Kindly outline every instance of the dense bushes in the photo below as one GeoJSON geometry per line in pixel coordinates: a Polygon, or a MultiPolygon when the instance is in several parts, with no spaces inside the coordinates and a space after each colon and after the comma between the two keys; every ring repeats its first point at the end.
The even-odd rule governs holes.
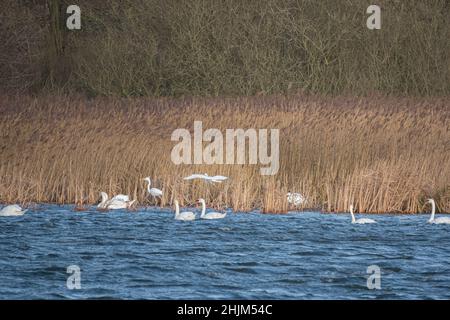
{"type": "Polygon", "coordinates": [[[259,0],[255,1],[230,0],[164,1],[151,0],[101,1],[76,0],[82,11],[82,30],[76,31],[59,30],[50,23],[49,3],[60,3],[62,20],[65,16],[65,5],[62,0],[20,2],[8,0],[0,20],[0,86],[7,89],[19,89],[81,91],[96,95],[144,96],[192,95],[251,95],[261,93],[284,93],[306,91],[328,94],[341,93],[364,94],[376,91],[388,94],[447,95],[450,91],[450,1],[378,1],[382,9],[382,30],[367,30],[366,25],[368,1],[259,0]],[[63,52],[52,50],[54,36],[60,36],[63,42],[63,52]]]}

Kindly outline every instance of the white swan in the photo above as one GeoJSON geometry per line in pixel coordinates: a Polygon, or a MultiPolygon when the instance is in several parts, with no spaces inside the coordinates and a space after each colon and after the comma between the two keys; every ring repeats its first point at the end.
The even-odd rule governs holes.
{"type": "Polygon", "coordinates": [[[365,224],[376,223],[376,221],[372,219],[365,218],[355,219],[354,213],[353,210],[353,205],[350,205],[350,213],[352,217],[352,223],[355,224],[365,224]]]}
{"type": "Polygon", "coordinates": [[[179,208],[179,204],[177,200],[174,201],[175,205],[175,220],[179,220],[188,221],[195,220],[196,218],[195,214],[192,212],[181,212],[180,214],[179,208]]]}
{"type": "Polygon", "coordinates": [[[220,183],[228,179],[228,177],[220,175],[210,176],[206,173],[204,174],[193,174],[189,176],[184,178],[184,180],[202,179],[208,182],[213,182],[220,183]]]}
{"type": "Polygon", "coordinates": [[[294,193],[288,192],[287,195],[287,200],[289,204],[293,204],[295,206],[299,206],[303,204],[306,204],[307,202],[306,198],[301,194],[299,193],[294,193]]]}
{"type": "Polygon", "coordinates": [[[27,210],[24,210],[18,205],[13,204],[15,205],[10,205],[6,206],[0,210],[0,216],[20,216],[24,215],[27,210]]]}
{"type": "Polygon", "coordinates": [[[227,213],[213,212],[206,213],[206,204],[204,199],[201,198],[197,201],[200,202],[202,205],[202,209],[200,217],[202,219],[221,219],[225,217],[227,213]]]}
{"type": "Polygon", "coordinates": [[[147,177],[143,179],[143,180],[148,182],[147,189],[148,193],[155,198],[158,197],[160,197],[161,198],[163,194],[162,190],[161,190],[157,188],[150,188],[151,186],[151,181],[150,177],[147,177]]]}
{"type": "Polygon", "coordinates": [[[108,194],[104,192],[100,192],[102,200],[101,201],[98,205],[97,207],[100,209],[108,209],[112,210],[121,209],[125,209],[129,208],[133,205],[136,200],[132,200],[132,201],[129,200],[129,196],[121,194],[118,195],[110,199],[108,199],[108,194]]]}
{"type": "Polygon", "coordinates": [[[435,218],[436,205],[434,199],[427,199],[427,202],[425,203],[431,203],[432,209],[432,211],[430,219],[429,218],[428,223],[437,224],[450,224],[450,218],[448,217],[443,217],[435,218]]]}
{"type": "Polygon", "coordinates": [[[129,196],[127,195],[120,194],[115,196],[110,200],[124,201],[127,202],[125,201],[130,201],[129,196]]]}

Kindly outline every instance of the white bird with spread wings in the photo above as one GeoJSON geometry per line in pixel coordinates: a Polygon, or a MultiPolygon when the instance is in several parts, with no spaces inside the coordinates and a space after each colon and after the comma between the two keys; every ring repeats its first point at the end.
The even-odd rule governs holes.
{"type": "Polygon", "coordinates": [[[184,180],[203,179],[204,181],[211,182],[220,183],[228,179],[228,177],[220,175],[210,176],[206,173],[204,174],[193,174],[189,176],[184,178],[184,180]]]}

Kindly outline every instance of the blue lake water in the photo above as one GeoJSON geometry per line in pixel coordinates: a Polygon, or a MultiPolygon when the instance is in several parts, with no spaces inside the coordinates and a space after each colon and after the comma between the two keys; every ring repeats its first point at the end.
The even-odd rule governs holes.
{"type": "Polygon", "coordinates": [[[104,214],[93,209],[87,212],[74,212],[71,207],[42,205],[21,217],[0,217],[0,299],[50,299],[85,298],[158,299],[425,299],[450,299],[450,226],[427,224],[428,215],[369,215],[379,223],[372,225],[352,225],[348,214],[292,213],[285,215],[265,215],[257,213],[229,213],[225,219],[213,221],[201,220],[190,222],[174,221],[172,210],[152,208],[135,212],[117,211],[104,214]],[[381,289],[368,290],[367,285],[367,267],[375,264],[381,269],[381,289]],[[66,285],[67,269],[72,264],[81,268],[80,279],[81,289],[69,290],[66,285]]]}

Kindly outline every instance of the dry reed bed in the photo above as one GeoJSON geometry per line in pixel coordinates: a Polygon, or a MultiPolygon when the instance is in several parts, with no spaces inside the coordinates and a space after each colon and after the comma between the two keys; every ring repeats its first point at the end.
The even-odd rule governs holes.
{"type": "Polygon", "coordinates": [[[450,100],[446,98],[385,98],[381,97],[351,98],[346,97],[324,98],[309,96],[229,98],[141,99],[97,98],[89,99],[79,96],[52,96],[41,97],[5,95],[0,96],[0,202],[97,203],[100,190],[110,194],[125,193],[137,198],[140,204],[149,204],[142,178],[152,176],[155,185],[165,191],[160,205],[170,205],[176,197],[183,205],[190,204],[200,197],[216,208],[230,207],[240,211],[260,208],[265,212],[285,212],[288,208],[285,197],[287,191],[302,192],[309,200],[307,207],[331,212],[345,211],[352,202],[360,212],[377,213],[389,212],[404,213],[422,212],[425,197],[435,197],[440,212],[450,212],[450,100]],[[260,176],[259,171],[260,165],[173,165],[169,155],[175,142],[170,141],[171,132],[177,128],[188,128],[192,133],[194,120],[203,120],[203,129],[250,128],[280,128],[280,170],[276,176],[260,176]],[[219,185],[183,181],[182,177],[196,172],[230,176],[229,182],[219,185]]]}

